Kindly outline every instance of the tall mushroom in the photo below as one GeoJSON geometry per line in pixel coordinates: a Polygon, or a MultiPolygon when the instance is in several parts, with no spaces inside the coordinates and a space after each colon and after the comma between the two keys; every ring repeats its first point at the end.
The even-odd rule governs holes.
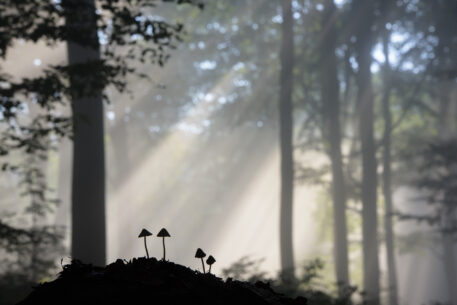
{"type": "Polygon", "coordinates": [[[209,270],[208,273],[211,273],[211,269],[212,263],[213,265],[216,261],[215,258],[211,255],[207,258],[206,262],[209,266],[209,270]]]}
{"type": "Polygon", "coordinates": [[[170,237],[170,235],[166,229],[164,228],[162,228],[157,235],[157,237],[162,237],[163,243],[163,261],[165,261],[166,255],[165,243],[165,239],[166,237],[170,237]]]}
{"type": "Polygon", "coordinates": [[[205,268],[203,259],[206,255],[206,254],[202,249],[198,248],[195,255],[195,258],[200,258],[202,263],[203,271],[204,274],[205,272],[205,268]]]}
{"type": "Polygon", "coordinates": [[[148,260],[149,258],[149,257],[146,241],[147,236],[151,236],[153,234],[151,233],[147,230],[146,229],[142,229],[142,230],[139,235],[138,238],[139,238],[143,237],[144,239],[144,244],[147,256],[148,260]]]}

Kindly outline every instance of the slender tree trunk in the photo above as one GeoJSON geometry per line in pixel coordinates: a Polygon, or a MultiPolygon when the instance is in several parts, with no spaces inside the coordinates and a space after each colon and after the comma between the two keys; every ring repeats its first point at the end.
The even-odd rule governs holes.
{"type": "MultiPolygon", "coordinates": [[[[35,283],[39,282],[40,270],[41,268],[39,260],[40,256],[45,253],[40,253],[39,248],[40,243],[39,234],[40,227],[43,223],[43,217],[40,217],[39,210],[43,208],[42,206],[46,204],[46,202],[43,202],[37,194],[31,194],[31,201],[30,205],[31,211],[31,224],[32,240],[31,238],[30,265],[29,267],[30,271],[30,276],[31,282],[35,283]]],[[[46,173],[47,159],[42,159],[38,157],[31,155],[28,159],[29,164],[34,164],[36,168],[40,170],[43,176],[40,178],[36,177],[34,183],[38,183],[46,181],[46,173]]]]}
{"type": "MultiPolygon", "coordinates": [[[[433,8],[438,19],[435,22],[438,39],[438,44],[434,50],[438,65],[434,67],[439,71],[445,71],[452,67],[455,62],[455,49],[452,49],[454,37],[448,29],[455,29],[457,25],[455,15],[456,4],[452,1],[444,1],[433,8]]],[[[437,93],[439,100],[439,108],[438,127],[440,141],[456,140],[455,118],[451,110],[455,107],[456,100],[452,100],[452,92],[455,88],[455,80],[444,76],[438,80],[437,93]]],[[[442,233],[443,259],[443,264],[448,290],[449,296],[448,296],[450,304],[457,305],[457,265],[455,253],[455,237],[450,234],[442,233]]],[[[444,228],[452,228],[455,221],[455,211],[450,212],[444,206],[443,211],[444,228]]]]}
{"type": "Polygon", "coordinates": [[[293,232],[293,225],[292,221],[293,211],[293,198],[294,180],[292,135],[293,131],[292,110],[292,93],[294,52],[293,33],[292,0],[282,0],[283,21],[282,28],[281,62],[279,107],[280,117],[280,139],[281,161],[280,222],[280,247],[281,267],[284,279],[290,280],[294,278],[293,232]]]}
{"type": "Polygon", "coordinates": [[[357,102],[359,109],[359,128],[361,140],[362,162],[362,202],[363,208],[362,215],[363,255],[363,277],[365,297],[365,302],[369,304],[379,304],[379,280],[380,274],[379,270],[377,224],[377,164],[375,155],[374,126],[374,100],[370,67],[372,62],[371,53],[373,44],[371,28],[372,28],[374,16],[373,1],[355,0],[355,16],[361,20],[356,26],[356,54],[358,66],[357,79],[358,92],[357,93],[357,102]]]}
{"type": "MultiPolygon", "coordinates": [[[[444,270],[446,278],[447,286],[448,286],[449,300],[451,305],[457,305],[457,267],[454,248],[455,244],[453,236],[444,233],[442,236],[443,242],[443,250],[444,270]]],[[[451,216],[450,219],[454,216],[451,216]]]]}
{"type": "Polygon", "coordinates": [[[69,229],[70,220],[71,182],[71,162],[72,148],[71,143],[68,139],[64,139],[60,142],[59,151],[58,180],[57,191],[57,196],[60,202],[59,202],[56,213],[55,224],[59,226],[64,226],[69,229]]]}
{"type": "MultiPolygon", "coordinates": [[[[104,147],[103,108],[101,89],[97,92],[87,92],[84,87],[76,92],[75,85],[82,82],[74,76],[70,79],[73,90],[73,99],[72,104],[75,127],[74,132],[73,162],[72,201],[72,254],[73,258],[99,265],[104,265],[106,258],[105,197],[105,170],[104,147]]],[[[81,41],[73,40],[68,40],[68,60],[70,65],[100,60],[100,53],[95,23],[95,5],[94,0],[63,0],[62,4],[67,11],[66,16],[66,26],[73,38],[78,36],[78,32],[89,37],[87,44],[82,45],[81,41]]]]}
{"type": "Polygon", "coordinates": [[[110,131],[111,140],[113,144],[114,158],[116,165],[113,182],[114,182],[114,188],[116,189],[121,186],[125,179],[129,175],[130,167],[130,158],[128,148],[128,139],[127,124],[124,120],[123,114],[121,114],[119,119],[117,120],[116,125],[111,128],[110,131]]]}
{"type": "MultiPolygon", "coordinates": [[[[449,234],[442,233],[443,259],[443,264],[448,290],[449,296],[448,296],[450,304],[457,305],[457,291],[455,287],[457,287],[457,266],[454,248],[455,242],[454,238],[449,234]]],[[[451,123],[449,119],[451,100],[452,81],[447,80],[442,80],[438,87],[438,93],[440,104],[439,103],[440,109],[439,113],[438,126],[440,139],[445,141],[455,137],[455,131],[451,127],[451,123]]],[[[452,224],[455,218],[455,212],[444,215],[444,227],[452,226],[452,224]]]]}
{"type": "Polygon", "coordinates": [[[325,4],[323,23],[323,39],[321,49],[323,53],[321,59],[321,94],[323,102],[324,133],[329,143],[329,155],[331,163],[334,231],[334,256],[336,277],[339,288],[339,296],[342,297],[345,290],[344,288],[349,285],[347,231],[346,216],[346,193],[341,148],[340,111],[339,88],[337,73],[337,66],[335,53],[337,36],[336,23],[336,8],[332,0],[327,0],[325,4]]]}
{"type": "Polygon", "coordinates": [[[398,305],[397,284],[396,268],[393,225],[392,216],[394,211],[391,184],[391,137],[392,121],[390,109],[391,75],[391,69],[388,50],[390,37],[390,32],[385,31],[383,38],[383,50],[385,58],[384,75],[384,91],[382,104],[384,123],[384,131],[383,144],[384,148],[383,153],[383,173],[382,177],[383,181],[383,193],[385,204],[384,227],[385,231],[387,262],[389,301],[390,305],[398,305]]]}
{"type": "MultiPolygon", "coordinates": [[[[124,114],[122,110],[116,112],[120,115],[116,120],[115,125],[111,127],[108,131],[111,139],[113,155],[115,165],[110,167],[113,171],[109,175],[111,179],[108,179],[109,191],[120,189],[125,181],[127,181],[130,174],[130,170],[131,166],[130,162],[128,130],[127,129],[127,123],[124,119],[124,114]]],[[[136,211],[132,210],[128,206],[124,207],[122,212],[125,219],[134,220],[136,211]]],[[[125,226],[122,228],[118,228],[120,233],[121,231],[127,236],[135,236],[136,232],[132,231],[137,229],[133,226],[125,226]]]]}
{"type": "Polygon", "coordinates": [[[437,94],[439,98],[439,117],[438,128],[440,133],[439,137],[444,140],[448,140],[455,136],[451,128],[450,118],[449,116],[451,107],[450,96],[452,85],[452,81],[446,80],[441,80],[438,85],[438,92],[437,94]]]}

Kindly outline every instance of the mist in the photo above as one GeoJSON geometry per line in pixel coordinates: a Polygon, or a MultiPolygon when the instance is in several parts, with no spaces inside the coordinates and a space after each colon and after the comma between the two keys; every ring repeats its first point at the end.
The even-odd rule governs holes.
{"type": "MultiPolygon", "coordinates": [[[[137,236],[144,227],[153,234],[148,240],[149,256],[162,258],[162,242],[156,234],[165,227],[172,237],[167,240],[167,260],[201,271],[201,261],[193,256],[198,247],[217,258],[211,272],[220,277],[238,276],[241,281],[257,275],[279,283],[295,296],[308,289],[319,290],[335,298],[346,296],[345,286],[354,288],[349,297],[352,303],[381,304],[457,304],[456,214],[457,72],[457,5],[448,1],[283,0],[279,1],[239,0],[181,4],[157,2],[157,6],[137,8],[143,14],[132,19],[139,23],[157,21],[183,25],[183,29],[172,30],[150,61],[128,55],[133,45],[145,48],[158,42],[147,38],[154,30],[121,32],[104,12],[103,1],[94,1],[100,17],[94,36],[98,42],[97,58],[79,41],[42,37],[35,41],[10,24],[0,24],[0,41],[4,32],[12,36],[0,61],[0,146],[3,169],[0,187],[0,279],[0,304],[15,304],[29,293],[33,284],[54,280],[61,269],[74,258],[98,265],[145,256],[143,240],[137,236]],[[46,76],[52,67],[84,63],[84,56],[91,60],[107,57],[107,62],[122,67],[124,59],[132,70],[123,73],[114,69],[98,74],[89,68],[92,78],[72,75],[62,81],[70,90],[58,86],[42,89],[50,83],[21,87],[15,83],[46,76]],[[86,99],[102,107],[101,130],[90,117],[71,121],[82,129],[58,129],[56,122],[32,125],[43,112],[67,118],[78,112],[78,101],[86,99]],[[77,80],[89,87],[105,76],[94,96],[75,92],[77,80]],[[301,282],[316,259],[322,263],[310,282],[301,282]],[[33,132],[21,126],[53,129],[26,141],[33,132]],[[50,234],[29,242],[26,231],[50,234]],[[111,44],[117,29],[128,43],[111,44]],[[37,166],[41,175],[27,175],[27,168],[37,166]],[[18,102],[12,115],[7,103],[15,98],[18,102]],[[83,210],[76,210],[80,201],[88,201],[83,210]],[[95,201],[100,201],[99,210],[91,214],[95,201]],[[93,227],[98,214],[105,222],[93,227]],[[40,89],[49,94],[41,103],[40,89]],[[92,151],[104,158],[91,159],[92,151]],[[99,137],[83,142],[97,132],[99,137]],[[247,262],[244,270],[235,267],[247,262]],[[45,189],[38,192],[33,183],[45,189]]],[[[73,18],[63,14],[68,25],[73,18]]]]}

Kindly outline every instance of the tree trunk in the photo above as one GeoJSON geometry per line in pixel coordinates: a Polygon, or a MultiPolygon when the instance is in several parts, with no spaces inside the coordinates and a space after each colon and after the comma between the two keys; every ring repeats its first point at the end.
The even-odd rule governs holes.
{"type": "Polygon", "coordinates": [[[335,16],[336,10],[333,0],[327,0],[325,4],[324,17],[322,21],[323,25],[323,36],[322,47],[319,49],[323,52],[321,59],[321,94],[323,103],[324,135],[329,143],[329,155],[331,163],[334,231],[334,255],[336,279],[339,287],[339,297],[343,296],[345,289],[349,284],[348,257],[347,232],[346,215],[346,194],[341,147],[340,112],[339,89],[337,74],[337,68],[335,51],[336,47],[337,33],[335,16]]]}
{"type": "MultiPolygon", "coordinates": [[[[454,36],[450,29],[455,29],[457,24],[455,20],[455,11],[456,5],[452,0],[433,7],[435,15],[438,19],[434,20],[436,27],[436,31],[438,38],[438,44],[435,48],[435,61],[437,64],[435,67],[436,71],[443,72],[447,70],[455,64],[455,50],[452,49],[454,36]]],[[[452,100],[452,92],[455,88],[455,80],[444,75],[438,77],[437,94],[439,101],[439,108],[438,127],[440,140],[447,141],[456,138],[455,118],[452,114],[452,110],[455,106],[456,100],[452,100]]],[[[450,304],[457,305],[457,267],[455,253],[455,239],[449,234],[443,232],[442,236],[443,256],[443,264],[448,290],[450,304]]],[[[456,217],[454,209],[450,212],[445,206],[442,206],[444,213],[443,215],[444,227],[441,229],[452,228],[456,217]]]]}
{"type": "MultiPolygon", "coordinates": [[[[437,95],[439,96],[439,110],[438,127],[440,139],[446,141],[455,138],[455,130],[452,129],[451,124],[451,120],[449,120],[451,101],[451,93],[453,85],[451,81],[445,79],[439,82],[438,91],[437,95]]],[[[448,234],[442,233],[443,259],[443,263],[444,271],[448,288],[449,300],[450,304],[457,305],[457,290],[454,288],[457,287],[457,275],[456,270],[457,267],[454,248],[455,244],[454,238],[448,234]]],[[[455,212],[443,215],[444,221],[444,228],[448,227],[452,227],[452,224],[455,218],[455,212]]]]}
{"type": "Polygon", "coordinates": [[[119,113],[120,117],[116,120],[116,125],[109,130],[113,147],[114,159],[116,164],[113,182],[114,189],[121,187],[126,178],[129,174],[131,165],[130,162],[128,139],[127,122],[124,121],[124,113],[119,113]]]}
{"type": "MultiPolygon", "coordinates": [[[[74,83],[81,83],[74,74],[70,79],[73,90],[72,95],[72,107],[75,126],[74,131],[73,163],[72,200],[72,257],[90,263],[98,265],[104,265],[106,260],[105,195],[105,173],[103,115],[103,106],[101,89],[96,92],[79,92],[86,89],[76,91],[74,83]]],[[[62,4],[66,10],[66,26],[70,33],[70,39],[68,43],[68,60],[70,65],[100,60],[100,53],[95,22],[95,5],[94,0],[63,0],[62,4]],[[71,37],[77,37],[78,32],[89,37],[87,45],[72,39],[71,37]]]]}
{"type": "Polygon", "coordinates": [[[293,198],[294,180],[293,157],[292,135],[293,131],[292,110],[293,59],[294,55],[293,30],[292,5],[291,0],[282,0],[283,21],[282,28],[281,62],[279,107],[280,117],[280,140],[281,162],[280,221],[280,248],[281,266],[283,278],[289,280],[294,279],[293,233],[293,225],[292,221],[293,211],[293,198]]]}
{"type": "Polygon", "coordinates": [[[357,104],[359,108],[359,128],[361,140],[362,162],[362,204],[363,208],[362,215],[363,255],[363,278],[365,297],[365,302],[369,304],[379,304],[379,280],[380,274],[379,270],[378,247],[377,224],[377,164],[375,155],[374,126],[374,101],[370,67],[372,62],[371,53],[373,44],[371,29],[373,25],[374,13],[373,1],[354,0],[354,12],[360,22],[356,26],[356,42],[355,47],[358,66],[358,70],[356,78],[358,88],[357,97],[357,104]]]}
{"type": "Polygon", "coordinates": [[[71,142],[66,139],[62,139],[59,146],[59,155],[58,174],[57,197],[59,199],[59,203],[57,209],[55,220],[55,224],[59,226],[65,226],[67,232],[69,229],[70,219],[71,183],[71,179],[70,175],[71,171],[71,162],[72,150],[71,142]]]}
{"type": "MultiPolygon", "coordinates": [[[[43,268],[42,264],[40,264],[40,258],[46,254],[44,253],[40,253],[39,249],[41,244],[39,231],[45,222],[45,217],[39,212],[44,210],[48,202],[39,195],[31,193],[30,198],[29,212],[31,215],[31,228],[30,232],[32,233],[30,255],[30,264],[29,268],[30,272],[30,281],[34,283],[39,283],[41,274],[39,273],[43,268]]],[[[47,173],[46,169],[48,161],[47,153],[44,158],[34,155],[28,156],[27,161],[32,168],[40,171],[41,175],[33,178],[32,184],[37,185],[41,183],[46,183],[47,179],[47,173]]]]}
{"type": "Polygon", "coordinates": [[[383,50],[385,58],[384,74],[383,75],[384,92],[382,102],[383,116],[384,120],[383,153],[383,173],[382,177],[383,181],[383,193],[385,204],[384,224],[386,245],[388,282],[389,300],[390,305],[398,305],[397,285],[396,268],[393,225],[392,216],[394,211],[391,184],[391,139],[392,119],[390,110],[391,74],[390,75],[391,69],[389,58],[389,53],[388,49],[390,38],[390,32],[385,31],[383,38],[383,50]]]}
{"type": "MultiPolygon", "coordinates": [[[[127,126],[128,122],[124,121],[124,112],[121,108],[117,113],[120,117],[116,117],[115,125],[108,129],[108,132],[110,136],[112,146],[114,165],[111,166],[112,172],[107,171],[110,174],[108,180],[108,188],[109,192],[119,190],[123,185],[129,179],[131,167],[129,149],[129,142],[127,126]]],[[[126,206],[122,211],[124,219],[134,220],[136,211],[126,206]]],[[[122,231],[125,236],[134,236],[137,234],[135,226],[125,226],[118,232],[122,231]]]]}
{"type": "MultiPolygon", "coordinates": [[[[443,233],[443,250],[444,270],[446,278],[446,281],[448,285],[449,300],[451,305],[457,305],[457,289],[456,291],[457,283],[457,271],[456,273],[457,268],[455,256],[454,245],[455,245],[453,236],[450,234],[443,233]]],[[[453,214],[450,218],[448,219],[453,219],[453,214]]]]}

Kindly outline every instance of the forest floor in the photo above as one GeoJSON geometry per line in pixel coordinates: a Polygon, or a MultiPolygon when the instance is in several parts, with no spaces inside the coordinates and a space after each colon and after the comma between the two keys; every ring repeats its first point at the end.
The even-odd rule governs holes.
{"type": "Polygon", "coordinates": [[[271,304],[286,305],[305,305],[307,302],[306,298],[300,297],[293,299],[287,297],[274,291],[268,283],[263,282],[249,283],[230,279],[224,280],[208,273],[204,274],[181,265],[166,261],[160,261],[154,258],[135,258],[130,261],[119,260],[105,267],[97,267],[76,261],[64,266],[62,271],[56,280],[38,285],[29,296],[17,305],[42,304],[172,304],[198,304],[202,305],[211,304],[235,304],[266,305],[271,304]]]}

